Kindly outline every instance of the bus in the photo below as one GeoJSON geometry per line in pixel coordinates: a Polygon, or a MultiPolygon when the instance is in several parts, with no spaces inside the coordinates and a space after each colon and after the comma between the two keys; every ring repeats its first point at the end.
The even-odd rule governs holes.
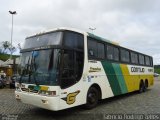
{"type": "Polygon", "coordinates": [[[52,30],[40,33],[30,36],[25,39],[25,43],[21,51],[19,68],[21,72],[15,84],[16,88],[15,92],[15,96],[17,100],[27,104],[30,104],[42,108],[54,111],[65,109],[81,105],[85,105],[88,110],[97,106],[99,100],[108,98],[128,93],[135,91],[139,91],[141,93],[146,91],[146,89],[154,84],[154,79],[153,75],[154,71],[153,64],[153,60],[151,56],[132,50],[123,47],[116,43],[111,41],[87,32],[85,32],[71,28],[57,28],[52,30]]]}

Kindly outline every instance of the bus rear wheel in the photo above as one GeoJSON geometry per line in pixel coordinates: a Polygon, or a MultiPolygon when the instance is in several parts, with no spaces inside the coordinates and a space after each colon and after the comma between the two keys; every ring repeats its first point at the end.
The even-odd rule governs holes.
{"type": "Polygon", "coordinates": [[[139,93],[145,92],[146,88],[145,89],[145,85],[143,81],[141,81],[139,87],[139,93]]]}
{"type": "Polygon", "coordinates": [[[87,109],[91,109],[95,107],[96,107],[96,106],[98,103],[98,98],[99,92],[95,87],[91,87],[88,91],[87,96],[87,102],[85,106],[87,109]]]}
{"type": "Polygon", "coordinates": [[[148,86],[148,80],[146,80],[145,83],[145,87],[147,90],[148,86]]]}

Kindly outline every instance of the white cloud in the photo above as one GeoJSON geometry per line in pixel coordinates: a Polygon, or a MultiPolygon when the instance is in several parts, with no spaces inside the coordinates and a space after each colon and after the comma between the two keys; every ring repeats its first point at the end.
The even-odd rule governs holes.
{"type": "MultiPolygon", "coordinates": [[[[14,45],[24,41],[25,37],[36,32],[57,27],[65,26],[77,28],[85,31],[89,31],[88,28],[92,26],[97,28],[94,32],[96,34],[111,40],[119,42],[122,45],[128,48],[142,52],[150,55],[157,56],[160,52],[159,46],[160,46],[159,40],[160,36],[160,6],[159,8],[160,0],[99,0],[93,0],[91,1],[83,0],[25,0],[0,0],[1,8],[0,14],[1,16],[0,27],[0,41],[10,40],[11,15],[7,12],[10,10],[16,10],[18,14],[14,16],[14,34],[13,38],[14,42],[14,45]]],[[[160,56],[155,57],[155,64],[160,64],[159,60],[160,56]]]]}

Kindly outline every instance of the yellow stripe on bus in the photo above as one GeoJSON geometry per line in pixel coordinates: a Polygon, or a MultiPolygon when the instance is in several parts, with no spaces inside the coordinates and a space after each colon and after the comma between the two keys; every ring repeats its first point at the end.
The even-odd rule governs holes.
{"type": "Polygon", "coordinates": [[[127,86],[128,92],[132,92],[135,88],[133,83],[133,79],[131,75],[130,76],[129,71],[127,65],[121,64],[120,64],[124,78],[125,81],[127,86]]]}
{"type": "Polygon", "coordinates": [[[137,75],[139,74],[135,75],[130,75],[127,65],[121,64],[120,65],[123,75],[124,79],[125,80],[128,91],[129,92],[136,91],[134,90],[139,90],[139,84],[142,79],[145,83],[146,78],[148,81],[148,86],[153,85],[154,80],[153,75],[137,75]]]}

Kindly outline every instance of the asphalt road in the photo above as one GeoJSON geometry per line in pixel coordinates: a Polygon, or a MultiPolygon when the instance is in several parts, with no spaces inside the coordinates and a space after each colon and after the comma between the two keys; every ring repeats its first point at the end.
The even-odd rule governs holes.
{"type": "Polygon", "coordinates": [[[116,119],[148,119],[160,119],[160,79],[156,78],[154,86],[150,88],[144,93],[139,94],[138,92],[131,93],[116,97],[107,99],[100,101],[99,105],[95,108],[91,110],[86,110],[81,106],[69,109],[56,112],[43,109],[29,105],[24,104],[15,100],[14,94],[14,90],[5,88],[6,89],[0,89],[0,119],[5,120],[58,120],[87,120],[116,119]]]}

